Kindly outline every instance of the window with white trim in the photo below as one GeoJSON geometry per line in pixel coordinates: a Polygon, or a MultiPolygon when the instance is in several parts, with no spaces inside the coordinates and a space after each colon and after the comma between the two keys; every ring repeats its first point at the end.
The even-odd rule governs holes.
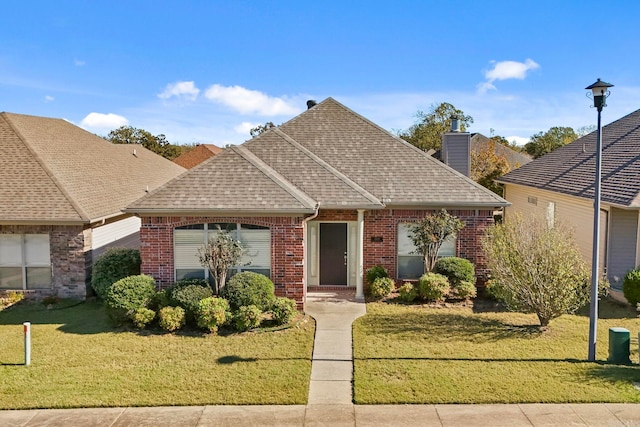
{"type": "Polygon", "coordinates": [[[43,289],[50,288],[52,275],[51,270],[49,234],[0,234],[0,289],[20,290],[43,289]]]}
{"type": "Polygon", "coordinates": [[[233,267],[229,273],[233,274],[243,271],[252,271],[270,277],[271,259],[271,235],[268,227],[237,223],[211,223],[207,224],[197,224],[174,228],[174,255],[175,279],[192,278],[199,278],[211,280],[209,270],[200,264],[198,250],[202,247],[221,230],[230,232],[233,238],[241,241],[246,251],[241,261],[241,265],[233,267]]]}
{"type": "MultiPolygon", "coordinates": [[[[410,229],[411,223],[398,223],[397,251],[398,279],[417,279],[424,274],[424,263],[422,255],[416,252],[416,248],[410,237],[410,229]]],[[[454,235],[443,243],[438,253],[438,257],[447,257],[456,255],[456,239],[454,235]]]]}

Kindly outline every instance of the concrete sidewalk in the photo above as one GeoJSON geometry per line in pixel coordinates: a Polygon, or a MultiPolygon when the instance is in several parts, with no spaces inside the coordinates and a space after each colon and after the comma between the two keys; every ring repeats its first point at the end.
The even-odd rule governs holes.
{"type": "Polygon", "coordinates": [[[156,407],[132,408],[107,408],[50,410],[0,411],[0,427],[22,426],[29,427],[44,426],[57,427],[94,426],[98,427],[145,426],[199,427],[204,426],[350,426],[470,426],[640,426],[640,405],[626,404],[516,404],[510,405],[350,405],[243,406],[156,407]]]}

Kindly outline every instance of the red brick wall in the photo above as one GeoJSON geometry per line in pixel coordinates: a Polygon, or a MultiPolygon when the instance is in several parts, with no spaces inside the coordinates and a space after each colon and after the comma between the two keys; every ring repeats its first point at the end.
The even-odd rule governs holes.
{"type": "Polygon", "coordinates": [[[268,226],[271,231],[271,278],[275,285],[276,295],[295,299],[301,309],[305,299],[304,278],[304,265],[303,258],[304,246],[302,217],[143,217],[140,235],[141,244],[142,272],[155,278],[160,287],[170,286],[174,281],[173,236],[173,229],[185,225],[207,223],[240,223],[263,226],[268,226]]]}
{"type": "MultiPolygon", "coordinates": [[[[306,299],[304,281],[304,238],[302,217],[143,217],[140,235],[141,244],[142,272],[154,277],[161,287],[169,286],[174,280],[173,239],[173,231],[175,227],[193,224],[223,222],[237,222],[271,227],[271,278],[275,285],[277,295],[295,299],[301,309],[306,299]]],[[[388,270],[391,277],[397,278],[397,224],[401,222],[416,222],[434,210],[418,210],[385,209],[365,212],[364,237],[364,270],[381,263],[388,270]],[[383,242],[372,242],[372,237],[382,237],[383,242]]],[[[484,285],[486,274],[486,266],[480,245],[480,239],[486,227],[494,223],[492,211],[459,210],[448,210],[452,214],[463,220],[466,225],[458,237],[456,252],[458,256],[468,259],[475,264],[479,285],[484,285]]],[[[321,212],[313,221],[357,221],[357,212],[353,210],[330,210],[321,212]]]]}

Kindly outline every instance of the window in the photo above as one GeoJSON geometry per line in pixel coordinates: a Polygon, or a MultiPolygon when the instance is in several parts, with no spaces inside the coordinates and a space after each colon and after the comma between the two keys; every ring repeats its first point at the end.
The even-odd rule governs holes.
{"type": "MultiPolygon", "coordinates": [[[[397,241],[398,247],[398,279],[418,279],[424,272],[424,264],[422,255],[414,252],[416,248],[409,236],[410,234],[410,223],[400,223],[398,226],[398,237],[397,241]]],[[[438,257],[456,256],[456,239],[453,237],[444,242],[439,250],[438,257]]]]}
{"type": "Polygon", "coordinates": [[[240,240],[244,245],[246,252],[241,261],[241,265],[232,268],[231,275],[243,271],[253,271],[270,277],[271,259],[271,240],[270,229],[267,227],[236,223],[210,223],[208,224],[200,224],[178,227],[174,231],[174,249],[175,279],[192,278],[200,278],[210,280],[209,271],[200,264],[198,250],[202,247],[221,230],[230,232],[234,238],[240,240]]]}
{"type": "Polygon", "coordinates": [[[0,289],[24,290],[31,289],[42,289],[51,287],[51,272],[49,234],[0,234],[0,289]]]}

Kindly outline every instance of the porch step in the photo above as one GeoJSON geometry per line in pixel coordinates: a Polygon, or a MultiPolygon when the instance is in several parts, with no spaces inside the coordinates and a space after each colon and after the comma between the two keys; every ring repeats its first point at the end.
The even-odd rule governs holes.
{"type": "Polygon", "coordinates": [[[307,288],[307,292],[315,292],[336,291],[340,291],[346,293],[351,293],[355,294],[356,289],[355,287],[339,286],[330,286],[326,285],[328,286],[308,286],[307,288]]]}

